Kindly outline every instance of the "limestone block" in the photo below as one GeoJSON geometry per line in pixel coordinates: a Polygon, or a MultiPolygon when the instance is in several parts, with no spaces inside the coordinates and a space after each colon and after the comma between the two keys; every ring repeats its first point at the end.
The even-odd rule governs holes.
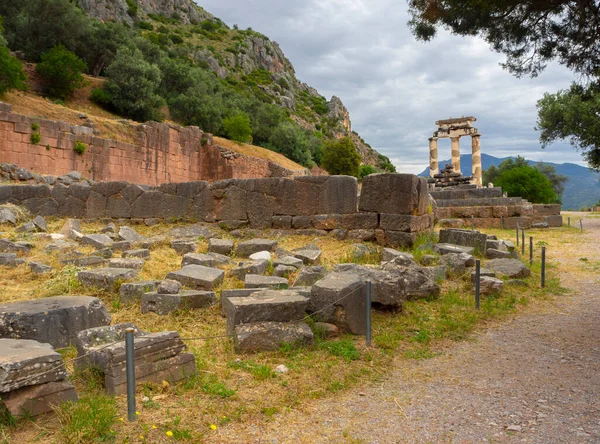
{"type": "Polygon", "coordinates": [[[500,279],[493,277],[488,276],[484,276],[480,278],[480,294],[485,296],[490,295],[499,294],[503,291],[504,282],[500,279]]]}
{"type": "Polygon", "coordinates": [[[102,248],[111,247],[113,244],[113,240],[104,234],[90,234],[84,235],[81,239],[81,243],[84,245],[88,245],[99,249],[102,248]]]}
{"type": "Polygon", "coordinates": [[[218,256],[216,257],[210,254],[194,253],[188,253],[183,256],[181,265],[183,266],[193,264],[198,265],[202,265],[208,267],[216,267],[220,265],[224,265],[228,262],[223,263],[223,261],[218,259],[218,256]]]}
{"type": "Polygon", "coordinates": [[[186,286],[194,289],[211,291],[223,282],[224,272],[218,269],[193,264],[184,266],[178,271],[170,272],[166,278],[176,280],[186,286]]]}
{"type": "Polygon", "coordinates": [[[145,263],[145,259],[135,258],[115,258],[109,260],[108,267],[111,268],[127,268],[137,270],[141,270],[145,263]]]}
{"type": "Polygon", "coordinates": [[[474,253],[475,249],[474,247],[463,246],[452,244],[442,243],[438,243],[434,245],[434,251],[442,255],[450,254],[454,254],[465,253],[471,255],[474,253]]]}
{"type": "Polygon", "coordinates": [[[264,290],[255,292],[246,297],[229,297],[223,301],[225,311],[227,319],[227,330],[228,334],[233,334],[236,326],[242,324],[271,321],[278,322],[282,322],[299,321],[303,319],[308,305],[308,299],[298,294],[298,291],[288,290],[264,290]]]}
{"type": "Polygon", "coordinates": [[[342,222],[341,224],[343,228],[351,230],[360,229],[376,229],[378,226],[379,218],[377,213],[369,212],[359,212],[351,214],[342,214],[342,222]]]}
{"type": "Polygon", "coordinates": [[[57,348],[66,347],[73,343],[78,332],[85,329],[109,324],[111,318],[104,304],[97,297],[79,296],[57,296],[46,298],[8,303],[0,305],[0,337],[19,339],[30,339],[48,343],[57,348]]]}
{"type": "Polygon", "coordinates": [[[208,251],[211,252],[229,256],[233,250],[234,246],[234,242],[232,240],[226,239],[210,238],[208,244],[208,251]]]}
{"type": "Polygon", "coordinates": [[[23,387],[42,384],[66,379],[67,373],[62,361],[61,355],[55,351],[49,343],[41,343],[34,340],[18,339],[9,339],[1,338],[0,343],[0,393],[7,393],[23,387]]]}
{"type": "Polygon", "coordinates": [[[141,299],[141,309],[142,313],[154,312],[159,315],[166,315],[177,310],[189,310],[207,307],[215,304],[217,300],[214,292],[207,291],[183,290],[176,294],[160,294],[156,292],[145,293],[141,299]]]}
{"type": "Polygon", "coordinates": [[[149,259],[151,254],[149,249],[136,249],[134,250],[126,250],[122,253],[122,257],[125,258],[134,258],[149,259]]]}
{"type": "Polygon", "coordinates": [[[251,274],[247,274],[244,279],[244,288],[259,288],[282,289],[287,289],[289,285],[288,281],[285,277],[271,276],[267,276],[251,274]]]}
{"type": "Polygon", "coordinates": [[[385,230],[385,245],[393,247],[407,248],[411,248],[414,244],[416,240],[417,236],[417,232],[405,232],[389,230],[385,230]]]}
{"type": "Polygon", "coordinates": [[[71,383],[67,381],[55,381],[32,386],[23,387],[1,396],[2,402],[6,407],[11,415],[15,416],[24,416],[26,415],[35,417],[45,413],[53,412],[56,407],[65,402],[75,402],[78,398],[75,389],[71,383]]]}
{"type": "Polygon", "coordinates": [[[429,196],[426,179],[415,175],[407,174],[388,173],[384,174],[373,174],[364,178],[362,186],[359,204],[359,210],[369,212],[394,214],[417,215],[422,215],[427,214],[429,201],[429,196]]]}
{"type": "Polygon", "coordinates": [[[313,314],[317,321],[335,324],[342,330],[357,334],[366,334],[366,324],[365,315],[366,311],[365,286],[361,279],[354,273],[331,273],[315,283],[312,287],[308,311],[313,314]]]}
{"type": "Polygon", "coordinates": [[[491,259],[506,258],[510,258],[512,257],[511,253],[506,250],[506,249],[502,250],[500,249],[488,248],[486,251],[486,258],[491,259]]]}
{"type": "Polygon", "coordinates": [[[280,265],[284,266],[293,267],[297,269],[299,269],[303,267],[304,266],[304,262],[300,259],[292,256],[285,256],[285,257],[278,259],[274,260],[273,263],[274,266],[280,266],[280,265]]]}
{"type": "Polygon", "coordinates": [[[140,301],[143,294],[149,292],[156,290],[159,281],[150,280],[148,281],[143,281],[128,283],[123,283],[120,287],[120,301],[125,304],[129,304],[140,301]]]}
{"type": "Polygon", "coordinates": [[[296,279],[294,283],[294,287],[311,286],[316,282],[323,278],[327,273],[327,269],[321,266],[310,266],[308,267],[302,268],[296,279]]]}
{"type": "Polygon", "coordinates": [[[78,273],[78,280],[84,285],[111,291],[121,282],[135,279],[138,275],[137,270],[126,268],[98,268],[100,269],[82,271],[78,273]]]}
{"type": "Polygon", "coordinates": [[[171,248],[173,248],[177,253],[182,254],[191,253],[196,251],[197,246],[196,242],[188,240],[173,240],[171,243],[171,248]]]}
{"type": "Polygon", "coordinates": [[[268,265],[268,261],[264,260],[260,261],[241,262],[229,272],[230,276],[243,280],[247,274],[253,274],[258,275],[263,274],[266,272],[268,265]]]}
{"type": "Polygon", "coordinates": [[[442,243],[458,245],[472,247],[476,250],[484,254],[486,249],[488,236],[485,234],[477,231],[453,229],[444,229],[439,231],[439,242],[442,243]]]}
{"type": "Polygon", "coordinates": [[[379,225],[382,229],[405,232],[420,232],[425,230],[431,226],[431,219],[429,215],[417,216],[397,214],[382,213],[380,216],[380,221],[379,225]]]}
{"type": "Polygon", "coordinates": [[[342,214],[328,214],[326,215],[316,215],[311,217],[311,223],[314,228],[319,229],[327,230],[341,228],[342,224],[342,214]]]}
{"type": "Polygon", "coordinates": [[[311,265],[318,263],[322,253],[322,251],[317,249],[301,249],[293,252],[293,256],[298,259],[302,260],[304,264],[311,265]]]}
{"type": "Polygon", "coordinates": [[[234,337],[234,345],[236,353],[246,353],[278,350],[283,344],[302,345],[309,345],[314,339],[314,334],[308,325],[304,322],[296,322],[292,323],[284,322],[258,322],[235,326],[234,337]]]}
{"type": "Polygon", "coordinates": [[[145,237],[136,232],[134,229],[128,226],[119,227],[118,236],[121,240],[130,242],[131,244],[140,243],[144,241],[145,237]]]}
{"type": "Polygon", "coordinates": [[[529,276],[531,272],[520,260],[516,259],[510,259],[502,258],[500,259],[494,259],[487,262],[485,266],[501,275],[506,276],[510,278],[521,278],[529,276]]]}
{"type": "Polygon", "coordinates": [[[251,240],[240,242],[237,247],[236,253],[238,257],[248,257],[252,254],[262,251],[266,251],[273,252],[277,247],[277,241],[273,240],[265,239],[251,239],[251,240]]]}

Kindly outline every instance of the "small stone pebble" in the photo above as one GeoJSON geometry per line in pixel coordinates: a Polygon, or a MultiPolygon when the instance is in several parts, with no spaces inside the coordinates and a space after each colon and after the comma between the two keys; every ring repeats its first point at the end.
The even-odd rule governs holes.
{"type": "Polygon", "coordinates": [[[289,370],[285,365],[281,364],[275,368],[275,372],[277,373],[284,374],[288,372],[289,370]]]}

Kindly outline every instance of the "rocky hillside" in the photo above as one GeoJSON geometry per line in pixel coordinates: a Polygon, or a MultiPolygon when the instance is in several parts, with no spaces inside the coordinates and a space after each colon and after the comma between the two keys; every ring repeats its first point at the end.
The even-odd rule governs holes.
{"type": "Polygon", "coordinates": [[[348,135],[352,137],[364,163],[388,170],[391,166],[388,159],[374,150],[356,133],[352,131],[349,113],[340,99],[334,96],[329,101],[315,89],[297,79],[292,63],[287,59],[278,44],[262,34],[251,29],[241,30],[236,27],[231,28],[190,0],[78,0],[80,6],[89,16],[104,21],[115,21],[134,26],[149,40],[185,56],[197,64],[215,72],[219,78],[234,86],[250,87],[258,98],[266,102],[273,103],[288,110],[292,118],[304,129],[321,132],[326,138],[338,138],[348,135]]]}

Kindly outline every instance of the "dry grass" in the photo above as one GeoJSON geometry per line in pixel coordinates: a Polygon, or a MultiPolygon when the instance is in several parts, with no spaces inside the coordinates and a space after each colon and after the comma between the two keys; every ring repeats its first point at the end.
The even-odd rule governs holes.
{"type": "Polygon", "coordinates": [[[248,144],[235,142],[230,140],[219,137],[214,137],[215,143],[233,151],[249,156],[255,157],[271,161],[293,171],[300,171],[304,170],[304,167],[294,162],[281,154],[275,152],[264,148],[248,144]]]}
{"type": "MultiPolygon", "coordinates": [[[[333,395],[352,386],[379,378],[394,359],[423,359],[441,353],[454,342],[466,339],[476,327],[497,322],[536,300],[548,299],[551,295],[563,293],[556,278],[564,265],[570,272],[593,273],[576,260],[577,242],[581,239],[575,229],[531,231],[536,239],[549,243],[549,287],[544,291],[539,289],[539,263],[533,265],[533,275],[525,288],[509,287],[501,297],[485,299],[479,312],[474,309],[470,283],[466,280],[446,281],[441,299],[405,303],[403,312],[374,311],[373,348],[366,349],[363,337],[346,336],[334,341],[317,340],[313,346],[303,348],[283,347],[280,351],[250,355],[235,355],[231,340],[223,338],[187,341],[190,351],[195,354],[199,371],[198,377],[176,386],[144,384],[138,387],[138,421],[134,423],[117,420],[113,427],[116,442],[169,442],[174,440],[198,442],[211,436],[212,426],[221,427],[232,421],[250,421],[259,424],[277,413],[296,408],[311,400],[333,395]],[[552,249],[558,249],[577,264],[559,264],[553,260],[552,249]],[[273,368],[284,363],[291,371],[283,375],[274,374],[273,368]],[[146,402],[140,401],[145,395],[150,399],[146,402]],[[173,432],[173,438],[166,435],[167,431],[173,432]]],[[[225,321],[218,306],[207,309],[179,312],[164,316],[141,314],[139,304],[121,305],[118,294],[81,287],[74,278],[77,269],[61,266],[55,254],[47,254],[43,248],[50,241],[38,239],[30,257],[53,265],[56,269],[51,275],[42,277],[31,274],[26,266],[3,270],[0,280],[0,302],[62,294],[79,294],[96,295],[104,301],[112,315],[114,323],[130,321],[147,331],[178,330],[183,338],[223,336],[225,332],[225,321]]],[[[279,240],[279,247],[290,250],[313,242],[323,249],[322,264],[329,267],[350,257],[352,243],[339,241],[329,237],[290,236],[279,240]]],[[[51,415],[37,421],[36,426],[26,422],[5,431],[11,441],[33,442],[59,440],[60,426],[55,417],[51,415]]],[[[140,275],[141,279],[162,279],[168,271],[179,268],[181,257],[164,244],[156,248],[140,275]]],[[[75,374],[72,379],[81,396],[97,390],[88,374],[75,374]]],[[[164,234],[174,226],[160,226],[135,228],[144,235],[164,234]]],[[[116,401],[121,417],[126,417],[126,399],[121,395],[116,401]]],[[[102,225],[98,223],[83,223],[84,232],[97,231],[102,225]]],[[[232,288],[240,285],[239,281],[227,278],[223,287],[232,288]]],[[[49,220],[50,228],[55,232],[63,222],[59,220],[49,220]]],[[[495,230],[499,237],[511,239],[512,232],[495,230]]],[[[206,251],[207,243],[199,239],[199,252],[206,251]]],[[[76,355],[71,348],[62,353],[68,358],[76,355]]],[[[16,238],[13,230],[8,228],[7,237],[16,238]]],[[[88,254],[93,250],[82,248],[88,254]]]]}

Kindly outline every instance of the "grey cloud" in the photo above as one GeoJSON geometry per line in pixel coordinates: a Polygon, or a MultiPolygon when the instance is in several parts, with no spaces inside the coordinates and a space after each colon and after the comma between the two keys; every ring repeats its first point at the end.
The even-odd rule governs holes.
{"type": "MultiPolygon", "coordinates": [[[[435,129],[435,120],[463,115],[477,116],[476,125],[482,134],[482,152],[499,157],[521,154],[533,160],[583,163],[579,154],[564,142],[541,151],[535,127],[536,103],[545,92],[554,92],[568,87],[573,76],[562,67],[551,65],[538,79],[515,78],[499,66],[504,56],[492,52],[487,44],[478,38],[460,38],[443,31],[430,43],[417,42],[407,27],[408,16],[406,3],[389,0],[310,0],[287,2],[276,0],[201,0],[200,5],[232,26],[235,22],[242,28],[251,27],[277,41],[293,64],[300,79],[316,88],[326,97],[339,96],[350,111],[353,127],[372,146],[389,157],[402,172],[420,172],[428,163],[428,139],[435,129]]],[[[463,141],[463,153],[471,149],[468,138],[463,141]]]]}

